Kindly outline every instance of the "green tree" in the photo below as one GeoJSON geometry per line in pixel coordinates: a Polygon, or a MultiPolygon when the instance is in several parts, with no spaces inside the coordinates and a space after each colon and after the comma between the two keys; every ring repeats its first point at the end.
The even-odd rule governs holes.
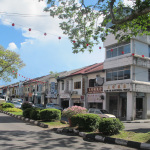
{"type": "Polygon", "coordinates": [[[50,11],[50,16],[57,17],[64,20],[60,24],[61,29],[62,29],[64,34],[68,35],[68,36],[71,41],[73,45],[73,53],[84,52],[86,48],[91,53],[93,46],[99,44],[100,40],[104,41],[109,33],[113,33],[118,41],[125,41],[129,40],[133,36],[137,36],[138,34],[143,35],[143,34],[150,35],[150,0],[127,0],[133,2],[133,5],[127,6],[126,7],[122,0],[95,0],[90,2],[92,4],[88,4],[89,2],[88,0],[48,0],[49,7],[45,8],[45,11],[50,11]],[[112,26],[113,24],[112,28],[106,28],[109,22],[112,26]],[[121,33],[117,31],[123,32],[121,33]]]}
{"type": "Polygon", "coordinates": [[[55,77],[56,78],[60,75],[56,72],[50,71],[50,75],[55,77]]]}
{"type": "Polygon", "coordinates": [[[20,56],[16,53],[12,51],[5,49],[1,46],[0,47],[0,79],[3,79],[5,81],[11,81],[11,78],[8,76],[12,76],[13,78],[17,78],[16,71],[17,73],[18,69],[20,69],[25,66],[25,65],[20,58],[20,56]]]}

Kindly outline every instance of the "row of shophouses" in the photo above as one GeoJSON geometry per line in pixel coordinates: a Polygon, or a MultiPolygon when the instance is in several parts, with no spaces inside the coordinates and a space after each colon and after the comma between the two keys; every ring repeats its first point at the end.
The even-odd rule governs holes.
{"type": "Polygon", "coordinates": [[[150,36],[137,37],[133,37],[129,42],[123,43],[119,43],[115,39],[113,35],[109,35],[104,43],[105,51],[105,59],[103,63],[98,63],[78,69],[69,71],[65,71],[58,74],[57,79],[55,75],[49,75],[37,78],[33,80],[21,82],[1,88],[3,92],[2,94],[6,99],[14,97],[18,97],[22,98],[26,101],[31,101],[35,103],[40,103],[44,104],[49,103],[57,103],[64,108],[66,108],[75,105],[79,105],[88,108],[96,108],[105,109],[109,111],[109,113],[113,114],[120,118],[128,120],[133,120],[138,118],[145,119],[150,118],[150,36]],[[36,81],[41,81],[45,84],[40,84],[36,81]]]}

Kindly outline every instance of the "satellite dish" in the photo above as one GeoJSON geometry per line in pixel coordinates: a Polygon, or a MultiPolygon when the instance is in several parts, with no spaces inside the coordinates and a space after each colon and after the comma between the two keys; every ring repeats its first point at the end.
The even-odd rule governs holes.
{"type": "Polygon", "coordinates": [[[96,77],[96,83],[99,85],[103,85],[104,81],[104,79],[100,77],[96,77]]]}

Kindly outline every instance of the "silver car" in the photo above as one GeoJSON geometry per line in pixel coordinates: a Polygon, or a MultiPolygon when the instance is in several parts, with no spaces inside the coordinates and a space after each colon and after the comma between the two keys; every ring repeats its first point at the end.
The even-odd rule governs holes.
{"type": "Polygon", "coordinates": [[[17,108],[21,109],[21,105],[23,105],[19,102],[15,101],[11,103],[14,104],[14,107],[17,108]]]}
{"type": "Polygon", "coordinates": [[[46,106],[46,108],[52,108],[61,110],[62,113],[63,109],[57,104],[53,103],[47,103],[46,106]]]}
{"type": "Polygon", "coordinates": [[[109,114],[107,111],[102,109],[90,108],[88,111],[88,113],[91,113],[99,115],[101,118],[115,118],[117,117],[112,114],[109,114]]]}

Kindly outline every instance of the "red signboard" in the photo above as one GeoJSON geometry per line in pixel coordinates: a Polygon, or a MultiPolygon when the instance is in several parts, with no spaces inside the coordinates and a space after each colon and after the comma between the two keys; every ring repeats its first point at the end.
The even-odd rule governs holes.
{"type": "Polygon", "coordinates": [[[97,87],[92,87],[88,88],[88,94],[101,93],[103,92],[103,87],[101,86],[97,87]]]}

